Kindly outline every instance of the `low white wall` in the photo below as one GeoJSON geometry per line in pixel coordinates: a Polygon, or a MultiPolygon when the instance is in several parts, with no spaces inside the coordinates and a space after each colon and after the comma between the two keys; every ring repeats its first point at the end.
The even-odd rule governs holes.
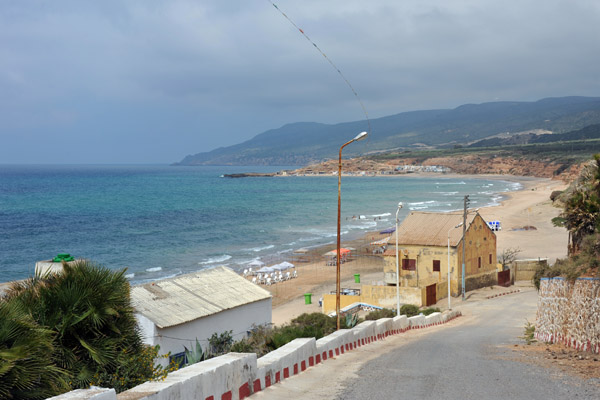
{"type": "Polygon", "coordinates": [[[346,329],[341,329],[331,334],[316,341],[316,345],[317,355],[320,355],[322,362],[332,357],[338,356],[344,353],[345,345],[354,339],[354,331],[346,329]]]}
{"type": "Polygon", "coordinates": [[[257,369],[258,371],[257,378],[260,382],[260,388],[267,387],[291,376],[303,371],[310,366],[314,365],[314,357],[316,353],[316,342],[315,338],[298,338],[279,348],[265,355],[257,360],[257,369]]]}
{"type": "Polygon", "coordinates": [[[147,382],[117,395],[113,389],[76,390],[53,398],[60,400],[88,399],[99,400],[204,400],[208,398],[240,400],[286,378],[299,373],[312,366],[350,350],[410,329],[436,325],[455,318],[462,313],[453,310],[426,316],[421,315],[409,318],[404,315],[375,321],[366,321],[351,329],[340,330],[318,340],[314,338],[298,338],[258,359],[254,353],[231,353],[183,368],[169,374],[163,382],[147,382]]]}
{"type": "Polygon", "coordinates": [[[397,316],[393,318],[393,325],[395,330],[399,331],[399,333],[401,333],[405,331],[409,328],[409,323],[408,319],[406,315],[400,315],[402,316],[397,316]]]}
{"type": "Polygon", "coordinates": [[[94,388],[90,389],[80,389],[71,391],[58,396],[51,397],[47,400],[116,400],[117,396],[114,389],[100,388],[94,388]]]}
{"type": "Polygon", "coordinates": [[[256,353],[230,353],[200,363],[194,364],[171,373],[167,377],[163,382],[147,382],[119,394],[118,399],[136,400],[140,399],[149,400],[169,400],[173,399],[190,400],[203,400],[211,396],[218,400],[224,396],[233,400],[243,399],[252,393],[252,385],[257,374],[256,353]]]}
{"type": "Polygon", "coordinates": [[[425,326],[425,316],[421,314],[421,315],[410,317],[408,319],[410,328],[412,329],[417,329],[421,328],[425,326]]]}

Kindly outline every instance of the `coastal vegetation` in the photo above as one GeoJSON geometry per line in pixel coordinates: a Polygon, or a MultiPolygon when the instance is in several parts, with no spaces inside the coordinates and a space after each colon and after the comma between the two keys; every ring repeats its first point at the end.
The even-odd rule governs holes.
{"type": "Polygon", "coordinates": [[[168,370],[153,363],[159,349],[143,345],[137,328],[129,293],[129,282],[124,276],[125,270],[115,272],[88,261],[78,261],[74,263],[63,263],[63,273],[38,276],[14,285],[0,303],[0,393],[7,398],[44,398],[74,389],[88,387],[93,384],[122,391],[148,380],[166,376],[168,370]]]}
{"type": "Polygon", "coordinates": [[[568,258],[557,260],[553,266],[540,266],[534,277],[534,282],[538,290],[541,277],[549,277],[562,276],[568,279],[573,280],[583,275],[591,275],[600,276],[600,154],[595,154],[593,160],[586,164],[575,181],[563,192],[555,195],[555,200],[562,208],[560,215],[552,220],[555,226],[565,227],[569,233],[569,241],[568,258]]]}

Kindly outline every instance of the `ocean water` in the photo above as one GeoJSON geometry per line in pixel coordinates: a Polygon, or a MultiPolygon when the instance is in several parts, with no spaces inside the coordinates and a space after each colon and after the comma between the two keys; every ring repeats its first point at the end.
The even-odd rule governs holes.
{"type": "MultiPolygon", "coordinates": [[[[93,260],[113,269],[126,267],[129,278],[134,282],[153,280],[223,264],[239,270],[254,259],[272,260],[283,259],[295,249],[335,242],[336,233],[337,201],[337,177],[222,178],[222,174],[241,172],[267,172],[279,170],[286,167],[173,167],[161,165],[0,165],[0,282],[25,278],[33,273],[36,261],[49,259],[62,252],[93,260]]],[[[401,218],[412,210],[447,211],[461,209],[463,196],[469,193],[472,207],[498,204],[504,192],[521,188],[517,182],[484,179],[397,177],[342,177],[342,239],[352,239],[372,230],[381,230],[393,226],[397,203],[402,200],[401,218]]]]}

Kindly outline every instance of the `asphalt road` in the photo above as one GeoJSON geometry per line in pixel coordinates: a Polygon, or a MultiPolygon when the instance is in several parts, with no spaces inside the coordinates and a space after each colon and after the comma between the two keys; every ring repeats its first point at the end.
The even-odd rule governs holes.
{"type": "Polygon", "coordinates": [[[600,387],[569,376],[560,375],[555,371],[517,360],[513,344],[524,343],[517,338],[522,335],[526,319],[534,321],[536,305],[536,292],[531,291],[483,301],[469,305],[470,318],[465,323],[439,330],[381,356],[367,363],[359,370],[357,379],[351,380],[337,398],[346,400],[357,399],[478,399],[600,399],[600,387]]]}
{"type": "Polygon", "coordinates": [[[526,320],[534,321],[537,304],[537,292],[530,290],[523,293],[513,294],[492,299],[472,299],[464,303],[456,301],[457,308],[462,309],[464,316],[445,325],[396,335],[328,361],[252,396],[258,399],[425,399],[475,399],[479,400],[498,399],[537,399],[550,400],[589,399],[600,400],[600,382],[587,381],[530,363],[523,359],[524,353],[516,351],[514,345],[524,343],[517,337],[522,336],[526,320]]]}

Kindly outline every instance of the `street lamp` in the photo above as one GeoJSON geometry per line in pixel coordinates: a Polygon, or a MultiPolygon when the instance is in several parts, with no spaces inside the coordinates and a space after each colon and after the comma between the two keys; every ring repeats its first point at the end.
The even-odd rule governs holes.
{"type": "Polygon", "coordinates": [[[341,271],[340,267],[341,263],[340,251],[341,243],[341,185],[342,163],[342,149],[346,146],[353,142],[362,140],[369,134],[365,131],[360,133],[354,138],[341,146],[339,152],[338,177],[338,203],[337,226],[337,246],[336,269],[336,307],[337,329],[338,331],[340,328],[340,287],[341,271]]]}
{"type": "Polygon", "coordinates": [[[397,316],[400,316],[400,302],[399,279],[399,261],[398,238],[398,214],[400,210],[403,206],[403,202],[399,202],[398,207],[396,213],[396,227],[395,231],[396,241],[396,288],[397,316]]]}
{"type": "Polygon", "coordinates": [[[447,273],[448,295],[448,309],[451,310],[451,292],[450,277],[451,279],[450,270],[450,233],[452,229],[455,229],[460,227],[464,224],[462,222],[457,225],[453,227],[448,230],[448,254],[447,273]]]}

